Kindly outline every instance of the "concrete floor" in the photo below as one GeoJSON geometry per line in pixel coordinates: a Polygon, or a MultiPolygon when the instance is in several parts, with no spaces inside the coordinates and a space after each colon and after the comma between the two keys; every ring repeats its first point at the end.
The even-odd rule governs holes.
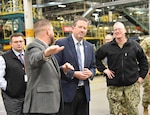
{"type": "MultiPolygon", "coordinates": [[[[90,115],[109,115],[109,107],[108,102],[106,96],[106,88],[107,90],[105,78],[106,77],[96,76],[92,82],[91,80],[91,95],[90,110],[90,115]]],[[[4,110],[3,102],[1,96],[0,97],[0,115],[6,115],[5,108],[4,110]]],[[[143,109],[141,103],[139,104],[139,108],[140,114],[138,115],[143,115],[142,113],[143,109]]],[[[141,95],[142,97],[142,92],[143,88],[141,86],[141,95]]],[[[150,108],[149,109],[150,111],[150,108]]]]}

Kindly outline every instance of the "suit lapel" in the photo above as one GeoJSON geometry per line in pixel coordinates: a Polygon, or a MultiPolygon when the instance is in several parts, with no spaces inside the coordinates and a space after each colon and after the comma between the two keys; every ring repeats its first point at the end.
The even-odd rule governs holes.
{"type": "Polygon", "coordinates": [[[54,65],[58,73],[59,73],[59,66],[57,62],[55,57],[53,55],[51,58],[54,65]]]}
{"type": "Polygon", "coordinates": [[[70,36],[68,40],[70,47],[70,51],[71,49],[72,54],[77,65],[78,67],[78,60],[76,50],[72,36],[71,38],[70,36]]]}
{"type": "Polygon", "coordinates": [[[88,47],[85,41],[83,41],[84,51],[84,56],[85,60],[84,61],[84,67],[86,67],[88,61],[87,60],[89,54],[90,56],[88,49],[88,47]]]}
{"type": "MultiPolygon", "coordinates": [[[[55,70],[57,74],[59,74],[58,76],[60,76],[59,65],[58,64],[54,56],[52,54],[51,59],[49,63],[52,63],[54,67],[54,72],[55,70]]],[[[34,39],[41,44],[42,44],[42,45],[44,48],[44,50],[48,48],[49,46],[44,43],[41,41],[37,39],[34,39]]]]}

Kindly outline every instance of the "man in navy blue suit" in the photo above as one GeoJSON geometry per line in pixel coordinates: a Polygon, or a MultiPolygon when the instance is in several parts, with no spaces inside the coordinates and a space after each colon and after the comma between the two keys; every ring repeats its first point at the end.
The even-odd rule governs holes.
{"type": "Polygon", "coordinates": [[[63,75],[65,75],[68,77],[67,78],[62,77],[61,83],[62,83],[63,96],[64,100],[64,110],[62,115],[89,115],[89,110],[90,92],[89,79],[91,79],[92,80],[95,74],[96,65],[95,60],[95,54],[93,44],[90,43],[84,40],[83,39],[87,32],[88,26],[88,21],[86,18],[79,16],[74,19],[72,30],[72,34],[68,37],[63,39],[60,39],[56,41],[56,44],[60,46],[64,46],[65,47],[64,50],[63,50],[57,54],[56,53],[56,58],[60,66],[64,64],[66,62],[68,62],[76,69],[74,70],[69,71],[63,75]]]}

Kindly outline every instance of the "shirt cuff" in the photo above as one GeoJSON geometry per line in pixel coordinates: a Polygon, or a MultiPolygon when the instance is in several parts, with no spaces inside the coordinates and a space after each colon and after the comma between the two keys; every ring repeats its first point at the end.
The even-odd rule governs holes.
{"type": "Polygon", "coordinates": [[[51,56],[47,57],[46,58],[43,52],[43,59],[44,61],[48,61],[51,56]]]}

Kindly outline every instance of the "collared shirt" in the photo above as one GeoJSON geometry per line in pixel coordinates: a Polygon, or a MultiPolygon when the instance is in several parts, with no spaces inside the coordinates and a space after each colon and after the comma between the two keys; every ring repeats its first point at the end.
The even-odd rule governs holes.
{"type": "Polygon", "coordinates": [[[0,57],[0,88],[4,90],[6,90],[7,82],[4,77],[5,76],[5,72],[6,66],[4,58],[1,56],[0,57]]]}
{"type": "MultiPolygon", "coordinates": [[[[4,90],[6,90],[7,82],[4,77],[6,73],[5,71],[6,67],[6,64],[4,59],[1,55],[0,57],[0,88],[4,90]]],[[[16,56],[19,57],[17,56],[21,53],[18,52],[13,49],[12,49],[16,56]]],[[[24,51],[22,51],[23,56],[24,55],[24,51]]]]}
{"type": "Polygon", "coordinates": [[[23,49],[22,53],[20,53],[18,52],[13,49],[12,49],[15,55],[18,57],[19,55],[20,54],[24,55],[24,51],[23,49]]]}
{"type": "Polygon", "coordinates": [[[74,44],[77,50],[77,43],[79,43],[80,42],[81,44],[80,49],[81,53],[82,65],[83,69],[84,67],[84,59],[85,61],[84,49],[83,40],[79,41],[77,41],[73,35],[72,33],[72,39],[73,37],[74,44]]]}

